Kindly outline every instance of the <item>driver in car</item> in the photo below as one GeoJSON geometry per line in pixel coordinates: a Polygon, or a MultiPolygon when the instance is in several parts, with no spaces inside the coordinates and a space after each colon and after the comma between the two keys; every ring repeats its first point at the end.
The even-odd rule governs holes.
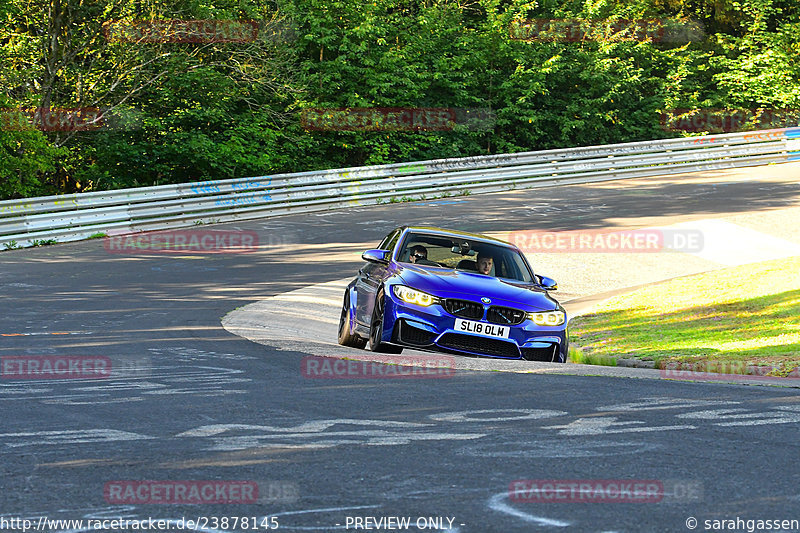
{"type": "Polygon", "coordinates": [[[420,245],[415,245],[410,248],[409,263],[416,263],[420,260],[427,261],[427,250],[424,246],[420,245]]]}
{"type": "Polygon", "coordinates": [[[483,252],[479,252],[477,259],[477,269],[478,273],[486,275],[490,275],[493,265],[493,257],[483,252]]]}

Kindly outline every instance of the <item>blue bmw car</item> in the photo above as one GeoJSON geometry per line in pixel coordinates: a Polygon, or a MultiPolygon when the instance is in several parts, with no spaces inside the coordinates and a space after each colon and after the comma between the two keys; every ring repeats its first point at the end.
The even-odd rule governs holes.
{"type": "Polygon", "coordinates": [[[376,249],[366,251],[362,256],[366,263],[345,291],[338,333],[338,344],[360,348],[367,346],[375,352],[400,353],[404,347],[466,355],[537,361],[566,362],[568,350],[567,318],[564,309],[549,293],[557,288],[555,280],[535,274],[519,249],[510,243],[477,234],[426,227],[399,227],[386,236],[376,249]]]}

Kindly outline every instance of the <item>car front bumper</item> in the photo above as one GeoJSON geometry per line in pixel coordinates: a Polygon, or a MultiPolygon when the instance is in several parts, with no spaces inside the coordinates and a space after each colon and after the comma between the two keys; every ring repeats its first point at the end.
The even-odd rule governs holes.
{"type": "MultiPolygon", "coordinates": [[[[455,329],[456,316],[449,314],[441,305],[421,306],[404,302],[392,294],[386,298],[386,312],[384,334],[384,341],[416,349],[443,351],[467,355],[509,359],[562,362],[567,362],[568,340],[567,323],[559,326],[538,326],[528,319],[517,325],[508,325],[509,331],[508,339],[463,332],[455,329]]],[[[484,320],[476,320],[476,322],[489,323],[484,320]]]]}

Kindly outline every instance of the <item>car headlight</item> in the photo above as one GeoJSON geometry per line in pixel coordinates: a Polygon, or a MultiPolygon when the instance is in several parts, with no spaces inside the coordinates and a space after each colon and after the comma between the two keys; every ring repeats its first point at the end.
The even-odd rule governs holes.
{"type": "Polygon", "coordinates": [[[564,311],[556,310],[558,311],[553,311],[533,313],[528,313],[527,317],[539,326],[558,326],[564,324],[566,316],[564,311]]]}
{"type": "Polygon", "coordinates": [[[437,298],[424,292],[413,289],[412,288],[400,285],[394,285],[393,289],[396,296],[405,302],[423,306],[429,306],[437,302],[437,298]]]}

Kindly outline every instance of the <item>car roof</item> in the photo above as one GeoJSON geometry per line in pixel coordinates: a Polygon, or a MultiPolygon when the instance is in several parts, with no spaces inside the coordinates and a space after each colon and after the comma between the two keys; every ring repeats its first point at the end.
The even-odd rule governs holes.
{"type": "Polygon", "coordinates": [[[425,233],[439,236],[465,238],[508,247],[518,249],[515,245],[506,241],[480,234],[428,226],[402,226],[403,232],[425,233]]]}

